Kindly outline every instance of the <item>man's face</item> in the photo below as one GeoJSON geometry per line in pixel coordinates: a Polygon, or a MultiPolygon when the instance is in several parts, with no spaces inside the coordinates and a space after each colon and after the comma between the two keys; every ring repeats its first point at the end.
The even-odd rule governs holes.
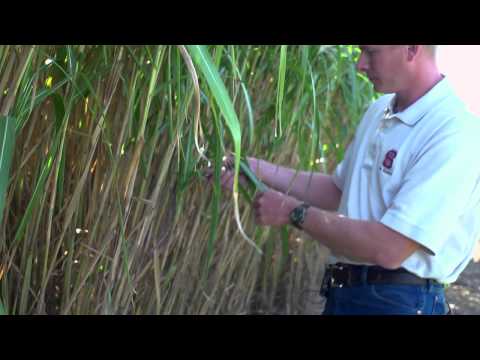
{"type": "Polygon", "coordinates": [[[373,84],[376,91],[384,93],[393,93],[402,89],[405,81],[405,71],[407,64],[407,59],[406,46],[396,45],[360,45],[361,54],[356,66],[358,71],[365,73],[369,79],[373,84]]]}

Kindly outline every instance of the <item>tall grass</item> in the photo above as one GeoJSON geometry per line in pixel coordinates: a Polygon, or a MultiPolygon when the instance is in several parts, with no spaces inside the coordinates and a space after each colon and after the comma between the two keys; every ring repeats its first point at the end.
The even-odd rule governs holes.
{"type": "Polygon", "coordinates": [[[0,160],[0,204],[3,208],[0,237],[0,305],[8,314],[188,314],[307,313],[313,311],[307,290],[318,288],[326,249],[292,228],[275,229],[255,227],[247,199],[239,195],[237,184],[234,197],[221,191],[219,181],[223,155],[232,152],[238,157],[252,155],[302,170],[331,171],[340,158],[363,109],[375,95],[367,81],[355,72],[354,61],[359,51],[352,46],[72,46],[0,46],[0,134],[5,141],[5,163],[0,160]],[[214,186],[208,186],[202,176],[209,164],[214,167],[214,186]]]}

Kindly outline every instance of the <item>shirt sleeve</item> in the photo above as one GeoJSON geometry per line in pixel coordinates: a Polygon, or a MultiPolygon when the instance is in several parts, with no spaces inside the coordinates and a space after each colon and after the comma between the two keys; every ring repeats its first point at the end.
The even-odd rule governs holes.
{"type": "Polygon", "coordinates": [[[392,204],[381,219],[381,223],[424,246],[434,255],[438,253],[453,230],[458,220],[466,210],[471,199],[478,186],[480,171],[480,156],[479,141],[474,139],[474,134],[467,135],[457,132],[433,138],[425,147],[423,151],[413,160],[413,164],[406,173],[398,192],[394,198],[392,204]]]}

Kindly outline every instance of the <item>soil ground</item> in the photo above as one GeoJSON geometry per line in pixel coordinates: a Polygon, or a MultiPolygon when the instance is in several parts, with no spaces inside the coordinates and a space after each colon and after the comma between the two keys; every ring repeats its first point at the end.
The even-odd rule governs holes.
{"type": "Polygon", "coordinates": [[[480,315],[480,261],[475,261],[473,259],[454,284],[447,288],[446,293],[446,297],[453,311],[454,315],[480,315]]]}

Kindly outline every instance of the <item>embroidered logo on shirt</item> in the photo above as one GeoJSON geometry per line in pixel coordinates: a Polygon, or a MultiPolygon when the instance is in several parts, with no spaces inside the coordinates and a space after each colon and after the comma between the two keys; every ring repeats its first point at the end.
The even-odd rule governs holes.
{"type": "Polygon", "coordinates": [[[386,153],[383,163],[382,162],[383,167],[383,171],[391,175],[393,171],[392,170],[393,163],[395,158],[397,155],[397,151],[395,150],[391,150],[386,153]]]}

